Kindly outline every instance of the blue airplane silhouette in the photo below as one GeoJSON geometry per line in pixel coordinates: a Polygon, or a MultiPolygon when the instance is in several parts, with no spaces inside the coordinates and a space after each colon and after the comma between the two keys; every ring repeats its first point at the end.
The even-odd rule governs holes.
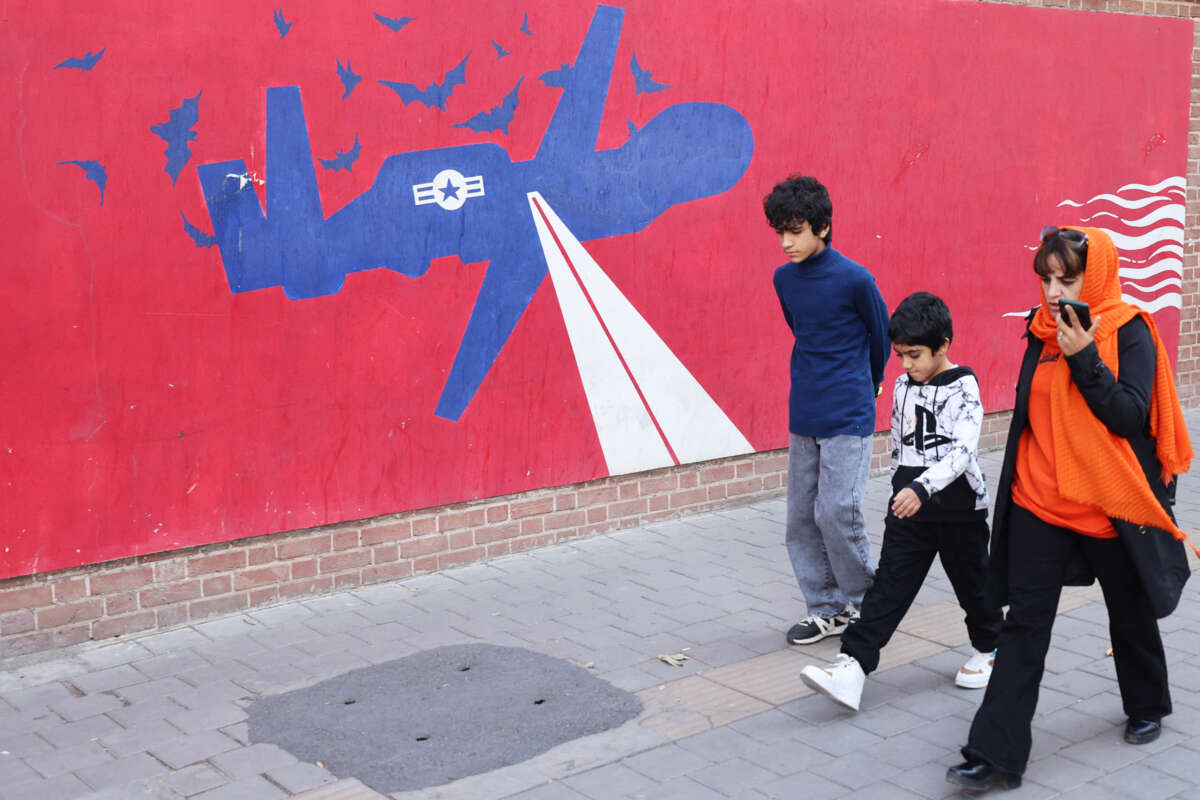
{"type": "Polygon", "coordinates": [[[340,292],[347,273],[384,267],[414,278],[424,275],[434,258],[457,255],[463,263],[490,262],[435,411],[437,416],[456,421],[466,409],[548,272],[526,194],[538,191],[581,242],[641,231],[671,206],[724,192],[741,180],[753,153],[753,133],[743,115],[725,104],[699,102],[675,103],[648,121],[617,149],[595,149],[622,27],[624,10],[602,5],[597,8],[552,119],[533,159],[514,163],[502,147],[488,143],[400,153],[385,159],[372,186],[328,219],[323,213],[299,87],[267,88],[265,216],[243,160],[203,164],[197,169],[230,289],[237,293],[278,286],[292,299],[311,298],[340,292]]]}

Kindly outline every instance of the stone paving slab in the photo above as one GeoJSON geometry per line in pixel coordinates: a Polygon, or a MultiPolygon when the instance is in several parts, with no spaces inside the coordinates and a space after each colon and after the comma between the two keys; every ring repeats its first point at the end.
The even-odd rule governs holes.
{"type": "Polygon", "coordinates": [[[299,800],[374,800],[387,797],[378,793],[361,784],[357,779],[343,779],[330,784],[303,792],[293,796],[299,800]]]}
{"type": "MultiPolygon", "coordinates": [[[[0,799],[125,798],[367,800],[385,797],[356,780],[249,741],[244,708],[252,698],[311,685],[356,667],[392,660],[444,644],[483,642],[528,648],[572,662],[643,698],[643,713],[618,728],[563,744],[525,762],[439,787],[391,795],[408,800],[520,800],[654,798],[942,798],[956,795],[942,776],[957,754],[982,693],[954,688],[952,676],[970,650],[961,614],[939,562],[869,680],[857,716],[813,694],[797,678],[802,665],[833,659],[838,640],[788,648],[782,631],[805,611],[782,543],[785,502],[776,497],[705,515],[632,529],[412,579],[273,606],[125,641],[88,645],[0,665],[0,799]],[[658,653],[689,654],[681,669],[657,660],[658,653]]],[[[1122,715],[1107,646],[1107,616],[1097,586],[1064,589],[1035,722],[1035,745],[1024,788],[1005,797],[1200,798],[1200,586],[1192,580],[1177,613],[1162,622],[1176,708],[1160,741],[1136,748],[1121,742],[1122,715]]],[[[877,552],[889,488],[886,476],[875,476],[867,487],[868,533],[877,552]]],[[[1183,528],[1200,530],[1200,477],[1183,476],[1177,509],[1183,528]]],[[[984,473],[995,479],[1001,454],[983,455],[984,473]]],[[[1200,409],[1186,412],[1192,430],[1200,431],[1200,409]]]]}

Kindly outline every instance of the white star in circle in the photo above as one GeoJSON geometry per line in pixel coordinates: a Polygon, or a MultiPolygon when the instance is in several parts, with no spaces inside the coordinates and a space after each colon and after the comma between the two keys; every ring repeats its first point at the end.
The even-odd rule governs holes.
{"type": "Polygon", "coordinates": [[[432,182],[437,194],[435,201],[438,206],[446,210],[452,211],[461,208],[467,199],[465,190],[466,179],[458,170],[446,169],[438,173],[432,182]]]}

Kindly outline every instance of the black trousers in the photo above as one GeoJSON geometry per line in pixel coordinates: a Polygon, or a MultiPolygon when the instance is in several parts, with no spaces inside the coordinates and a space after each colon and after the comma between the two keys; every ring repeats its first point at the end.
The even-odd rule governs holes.
{"type": "Polygon", "coordinates": [[[841,651],[854,657],[868,674],[877,668],[881,649],[887,644],[921,588],[935,555],[939,556],[961,606],[966,613],[966,624],[972,645],[982,653],[995,649],[1002,623],[1001,609],[987,607],[984,597],[989,532],[986,521],[936,522],[901,519],[889,515],[886,519],[881,555],[873,584],[866,594],[860,609],[860,618],[848,627],[842,635],[841,651]]]}
{"type": "Polygon", "coordinates": [[[1156,618],[1145,598],[1142,583],[1120,539],[1097,539],[1043,522],[1032,513],[1014,504],[1010,516],[1010,543],[1008,583],[1010,604],[1001,635],[993,672],[983,700],[975,716],[963,755],[984,760],[1003,770],[1023,774],[1031,748],[1031,724],[1036,708],[1040,683],[1068,560],[1077,549],[1100,582],[1110,621],[1109,627],[1119,687],[1126,716],[1155,721],[1172,712],[1165,656],[1156,618]]]}

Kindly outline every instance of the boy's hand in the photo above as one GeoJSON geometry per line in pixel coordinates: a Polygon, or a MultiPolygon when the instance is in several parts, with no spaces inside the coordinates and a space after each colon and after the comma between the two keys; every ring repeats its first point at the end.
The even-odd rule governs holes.
{"type": "Polygon", "coordinates": [[[911,488],[904,488],[897,493],[892,503],[892,510],[894,515],[899,518],[904,518],[909,517],[916,513],[920,509],[922,502],[918,495],[911,488]]]}

